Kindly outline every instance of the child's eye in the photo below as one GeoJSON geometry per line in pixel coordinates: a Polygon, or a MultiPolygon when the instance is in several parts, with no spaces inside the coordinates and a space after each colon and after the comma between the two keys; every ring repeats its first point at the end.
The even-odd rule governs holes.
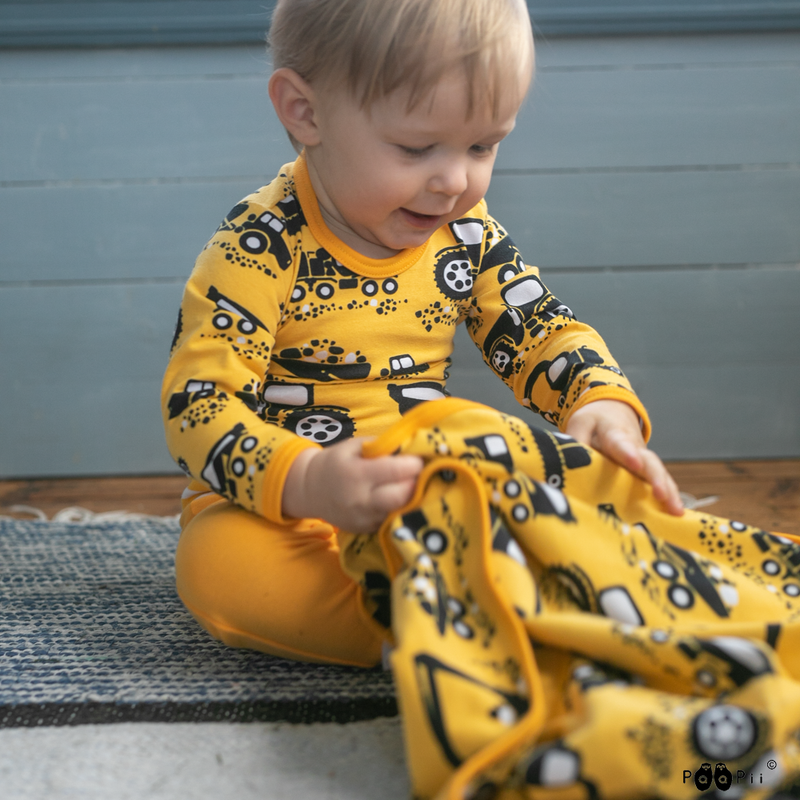
{"type": "Polygon", "coordinates": [[[402,145],[398,145],[402,152],[410,156],[421,156],[428,152],[431,148],[431,146],[427,146],[422,148],[417,148],[409,147],[402,145]]]}
{"type": "Polygon", "coordinates": [[[476,144],[471,147],[472,152],[478,155],[489,155],[494,151],[495,145],[482,145],[476,144]]]}

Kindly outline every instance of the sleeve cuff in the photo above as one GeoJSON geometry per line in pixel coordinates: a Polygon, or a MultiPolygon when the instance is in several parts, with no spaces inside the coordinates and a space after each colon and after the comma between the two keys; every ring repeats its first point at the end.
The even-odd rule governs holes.
{"type": "Polygon", "coordinates": [[[652,425],[648,414],[643,404],[633,392],[620,386],[607,385],[587,391],[578,398],[566,416],[560,420],[559,428],[563,431],[573,413],[577,410],[592,402],[603,399],[620,401],[630,406],[636,413],[639,418],[642,433],[645,443],[649,441],[652,431],[652,425]]]}
{"type": "Polygon", "coordinates": [[[268,467],[262,483],[261,515],[269,521],[284,525],[291,523],[295,518],[284,516],[282,512],[282,498],[285,482],[291,467],[298,455],[309,448],[321,449],[320,445],[297,436],[285,442],[273,456],[268,467]]]}

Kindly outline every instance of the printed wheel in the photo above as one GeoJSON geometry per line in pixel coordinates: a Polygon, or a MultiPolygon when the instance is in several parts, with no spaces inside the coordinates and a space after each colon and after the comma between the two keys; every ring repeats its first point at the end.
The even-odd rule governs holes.
{"type": "Polygon", "coordinates": [[[688,587],[676,583],[670,586],[667,591],[667,595],[670,602],[678,608],[685,610],[690,608],[694,605],[695,599],[693,594],[688,587]]]}
{"type": "Polygon", "coordinates": [[[300,436],[325,446],[353,436],[354,428],[352,420],[344,413],[335,409],[316,410],[304,409],[293,412],[287,418],[285,426],[300,436]]]}
{"type": "Polygon", "coordinates": [[[468,260],[461,258],[460,253],[456,256],[444,257],[436,264],[435,271],[437,286],[444,295],[453,299],[463,299],[471,296],[473,285],[473,280],[471,264],[468,260]]]}
{"type": "Polygon", "coordinates": [[[225,330],[231,327],[233,321],[230,315],[223,313],[217,313],[212,319],[212,325],[219,330],[225,330]]]}
{"type": "Polygon", "coordinates": [[[698,751],[707,758],[726,762],[742,758],[753,746],[757,737],[757,728],[754,718],[742,708],[731,705],[717,705],[703,711],[694,721],[694,739],[698,751]]]}
{"type": "Polygon", "coordinates": [[[667,561],[661,560],[657,560],[653,562],[653,568],[659,576],[667,580],[674,580],[679,577],[679,573],[676,567],[667,561]]]}
{"type": "Polygon", "coordinates": [[[422,535],[422,541],[428,552],[437,555],[442,553],[446,550],[448,542],[444,533],[436,529],[432,529],[422,535]]]}
{"type": "Polygon", "coordinates": [[[267,249],[268,245],[267,237],[263,233],[256,231],[249,231],[241,236],[239,240],[240,246],[247,252],[253,254],[261,254],[267,249]]]}

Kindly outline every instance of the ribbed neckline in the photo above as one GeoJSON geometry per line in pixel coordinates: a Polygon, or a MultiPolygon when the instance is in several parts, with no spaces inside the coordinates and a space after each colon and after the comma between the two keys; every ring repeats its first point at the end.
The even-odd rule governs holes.
{"type": "Polygon", "coordinates": [[[308,171],[305,155],[301,154],[294,163],[293,173],[299,202],[313,236],[327,252],[343,265],[364,276],[379,278],[399,274],[407,270],[420,260],[430,245],[432,237],[419,247],[404,249],[396,255],[385,259],[373,259],[358,253],[333,234],[324,222],[308,171]]]}

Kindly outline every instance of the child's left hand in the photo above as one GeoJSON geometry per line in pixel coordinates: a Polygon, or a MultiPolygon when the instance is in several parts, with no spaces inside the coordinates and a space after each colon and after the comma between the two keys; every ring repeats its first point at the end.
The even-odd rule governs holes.
{"type": "Polygon", "coordinates": [[[677,485],[659,457],[647,448],[642,435],[638,416],[632,407],[623,402],[614,400],[597,400],[586,405],[574,412],[568,422],[565,432],[580,442],[595,449],[652,485],[655,497],[664,504],[668,512],[676,516],[683,515],[684,509],[677,485]]]}

